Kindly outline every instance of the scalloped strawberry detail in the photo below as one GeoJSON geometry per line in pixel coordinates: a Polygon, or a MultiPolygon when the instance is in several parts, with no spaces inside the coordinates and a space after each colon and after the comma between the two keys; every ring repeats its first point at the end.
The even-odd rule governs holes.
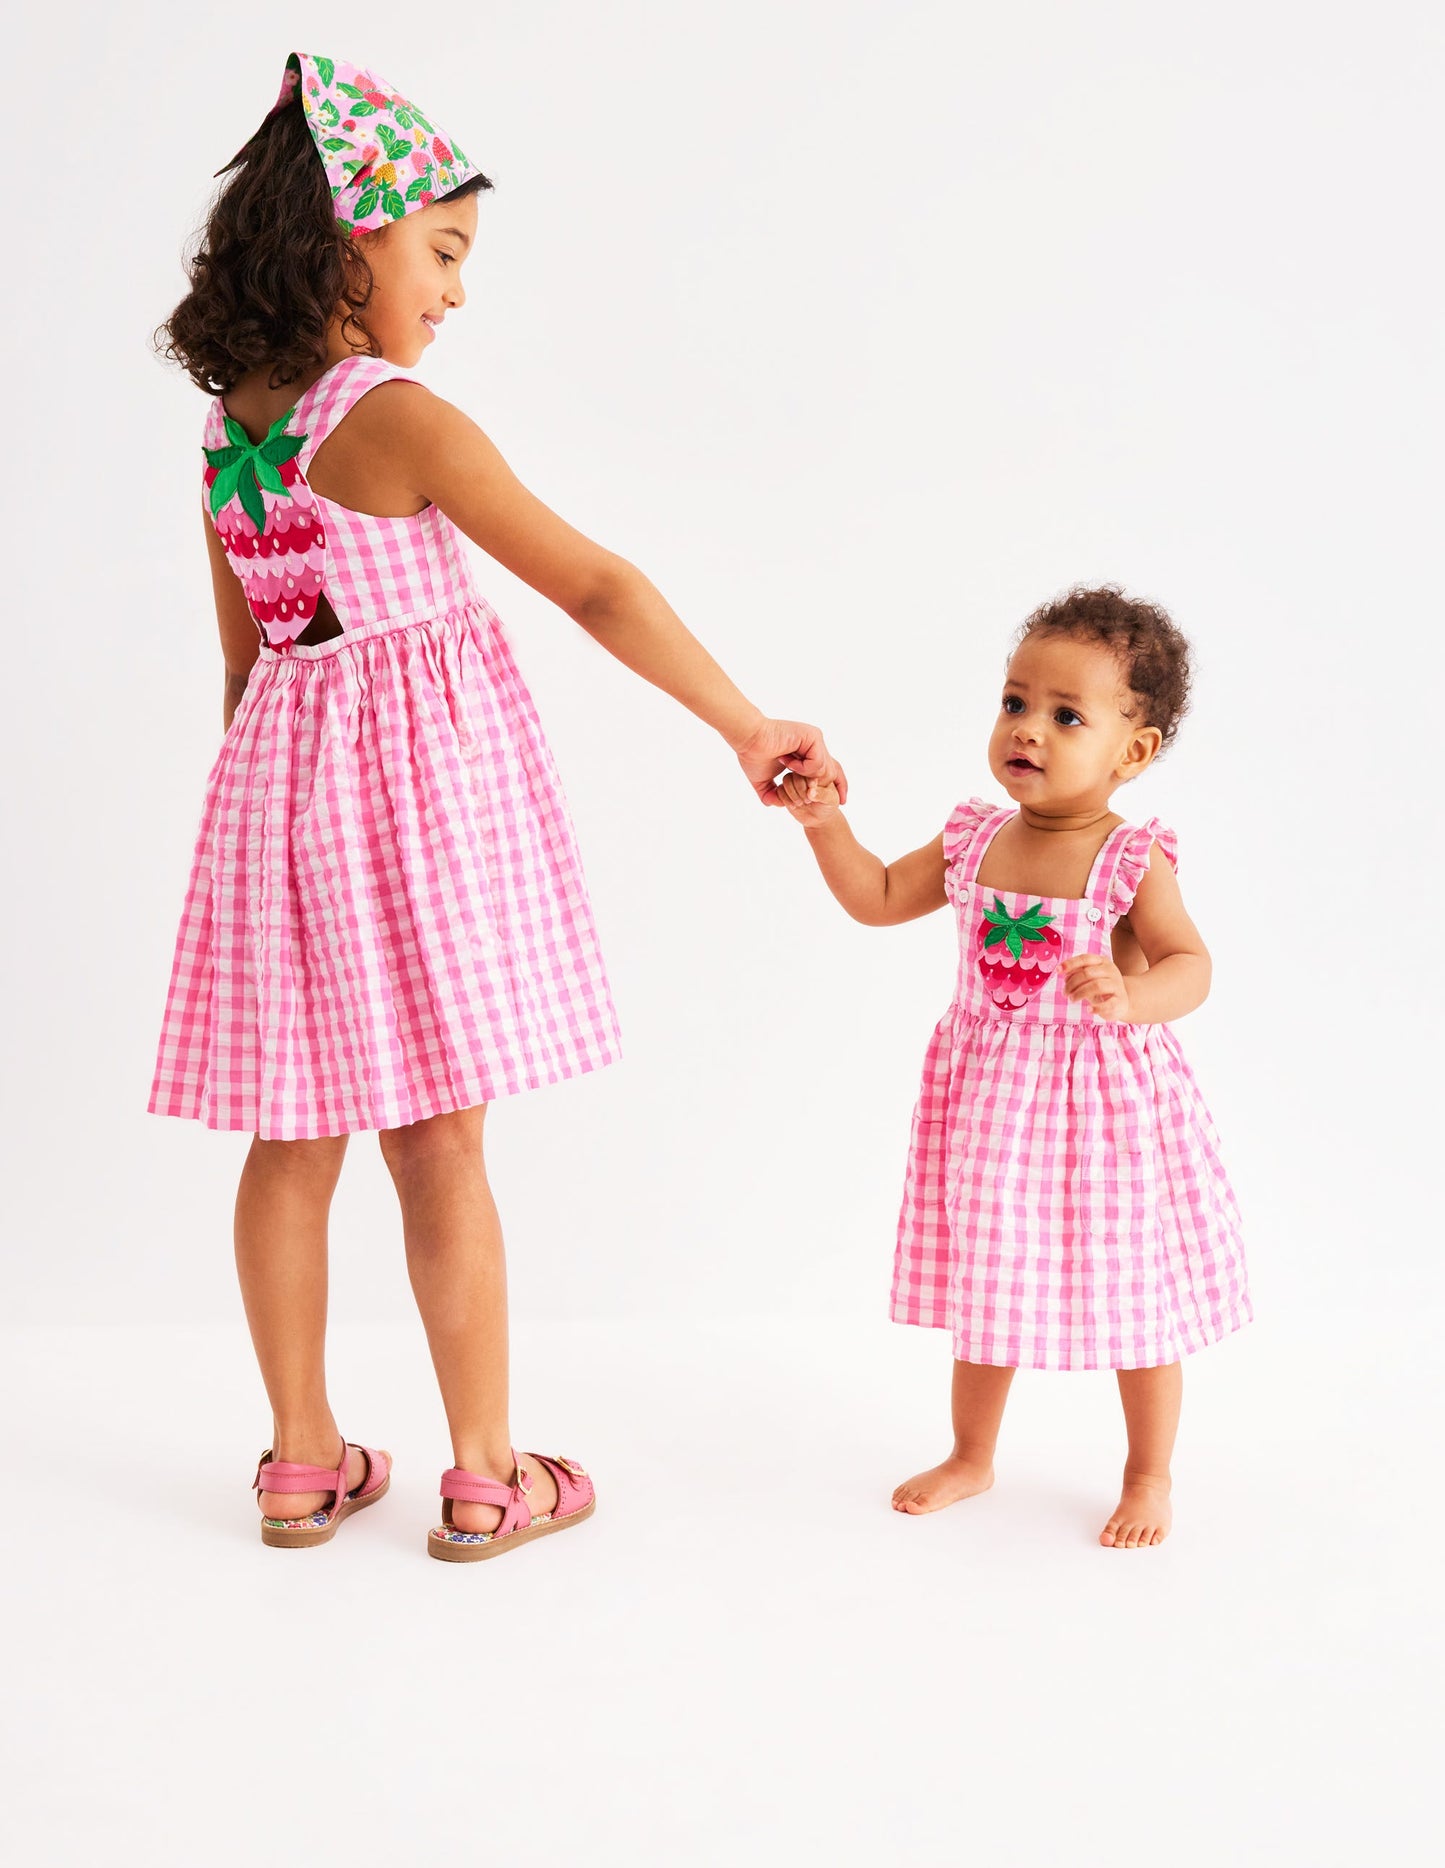
{"type": "Polygon", "coordinates": [[[1018,1010],[1039,992],[1057,970],[1062,958],[1062,938],[1050,924],[1056,917],[1044,914],[1041,900],[1017,917],[1010,914],[997,894],[992,911],[986,909],[977,930],[975,943],[978,968],[994,1003],[1006,1010],[1018,1010]]]}
{"type": "Polygon", "coordinates": [[[290,649],[314,617],[323,582],[326,536],[317,503],[295,459],[308,436],[284,432],[295,411],[294,405],[254,444],[236,421],[223,414],[228,445],[205,449],[204,477],[211,516],[264,641],[281,653],[290,649]]]}

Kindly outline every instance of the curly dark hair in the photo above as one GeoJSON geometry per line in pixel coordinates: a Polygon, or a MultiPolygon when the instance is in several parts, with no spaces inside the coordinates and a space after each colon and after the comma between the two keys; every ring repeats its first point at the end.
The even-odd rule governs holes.
{"type": "Polygon", "coordinates": [[[1094,587],[1078,586],[1037,608],[1018,629],[1013,647],[1036,634],[1063,635],[1100,643],[1115,655],[1124,681],[1140,706],[1125,715],[1161,732],[1160,754],[1173,743],[1179,724],[1189,708],[1192,677],[1190,644],[1162,607],[1126,596],[1119,586],[1110,584],[1094,587]]]}
{"type": "MultiPolygon", "coordinates": [[[[378,355],[361,314],[370,300],[375,278],[362,248],[337,221],[329,185],[298,96],[294,103],[272,114],[253,138],[213,202],[194,254],[186,266],[191,288],[155,334],[154,349],[179,364],[208,395],[225,394],[243,375],[269,362],[271,387],[279,388],[326,363],[328,330],[340,305],[346,307],[341,330],[359,351],[378,355]]],[[[480,172],[439,199],[454,200],[494,185],[480,172]]]]}

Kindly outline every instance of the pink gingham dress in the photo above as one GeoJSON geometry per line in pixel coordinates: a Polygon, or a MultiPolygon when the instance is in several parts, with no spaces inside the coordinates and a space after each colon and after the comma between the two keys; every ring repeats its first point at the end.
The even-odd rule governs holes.
{"type": "MultiPolygon", "coordinates": [[[[590,1072],[619,1058],[620,1039],[577,846],[558,771],[499,618],[477,590],[461,533],[434,505],[411,517],[365,516],[312,493],[304,478],[312,453],[368,389],[407,374],[383,360],[354,355],[328,368],[270,435],[279,468],[256,465],[267,524],[259,529],[240,497],[212,511],[215,466],[203,468],[207,501],[262,633],[259,656],[208,778],[174,953],[148,1110],[280,1140],[400,1126],[590,1072]]],[[[219,396],[209,407],[204,444],[223,458],[242,453],[219,396]]]]}
{"type": "Polygon", "coordinates": [[[984,852],[1013,811],[975,798],[955,807],[944,830],[945,887],[957,918],[960,951],[955,994],[929,1042],[914,1116],[895,1255],[890,1314],[895,1321],[951,1331],[955,1359],[986,1365],[1062,1370],[1139,1368],[1168,1364],[1236,1330],[1252,1318],[1234,1194],[1221,1159],[1215,1126],[1171,1025],[1101,1021],[1086,1003],[1067,999],[1059,960],[1073,951],[1110,952],[1110,931],[1131,906],[1155,841],[1177,868],[1177,839],[1159,820],[1117,826],[1097,854],[1084,898],[1042,898],[976,884],[984,852]],[[1059,938],[1001,938],[989,931],[1017,922],[1052,930],[1059,938]]]}

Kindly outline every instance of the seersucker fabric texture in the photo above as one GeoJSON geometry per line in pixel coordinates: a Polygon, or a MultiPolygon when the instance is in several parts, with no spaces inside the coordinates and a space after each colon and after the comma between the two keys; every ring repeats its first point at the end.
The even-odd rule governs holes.
{"type": "Polygon", "coordinates": [[[1223,1162],[1216,1126],[1172,1026],[1101,1020],[1086,1002],[1067,999],[1060,962],[1071,951],[1109,952],[1109,933],[1130,908],[1155,843],[1177,869],[1177,838],[1157,820],[1117,826],[1099,850],[1083,898],[1041,898],[977,884],[987,846],[1015,811],[974,797],[956,806],[944,827],[945,889],[956,916],[960,952],[954,995],[930,1038],[913,1116],[895,1254],[890,1310],[894,1321],[950,1331],[955,1359],[987,1365],[1063,1371],[1163,1366],[1216,1341],[1252,1320],[1238,1204],[1223,1162]]]}
{"type": "Polygon", "coordinates": [[[214,481],[241,459],[236,427],[217,396],[206,415],[203,496],[258,621],[259,655],[208,776],[163,1011],[148,1111],[279,1140],[390,1128],[571,1078],[618,1060],[620,1036],[576,839],[558,770],[501,621],[477,589],[461,533],[434,504],[408,518],[363,515],[313,493],[305,478],[313,454],[363,395],[381,382],[416,379],[382,359],[353,355],[328,368],[263,442],[249,442],[247,491],[213,510],[214,481]],[[329,639],[296,640],[317,622],[319,602],[329,639]]]}

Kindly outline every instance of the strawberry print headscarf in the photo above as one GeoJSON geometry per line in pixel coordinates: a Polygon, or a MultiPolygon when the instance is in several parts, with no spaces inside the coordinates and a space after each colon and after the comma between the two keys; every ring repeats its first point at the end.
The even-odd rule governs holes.
{"type": "MultiPolygon", "coordinates": [[[[338,223],[350,235],[380,228],[461,185],[476,172],[455,141],[439,132],[421,111],[372,72],[340,60],[294,52],[288,56],[279,96],[256,133],[300,92],[307,123],[327,174],[338,223]]],[[[242,158],[250,139],[215,175],[223,174],[242,158]]]]}

